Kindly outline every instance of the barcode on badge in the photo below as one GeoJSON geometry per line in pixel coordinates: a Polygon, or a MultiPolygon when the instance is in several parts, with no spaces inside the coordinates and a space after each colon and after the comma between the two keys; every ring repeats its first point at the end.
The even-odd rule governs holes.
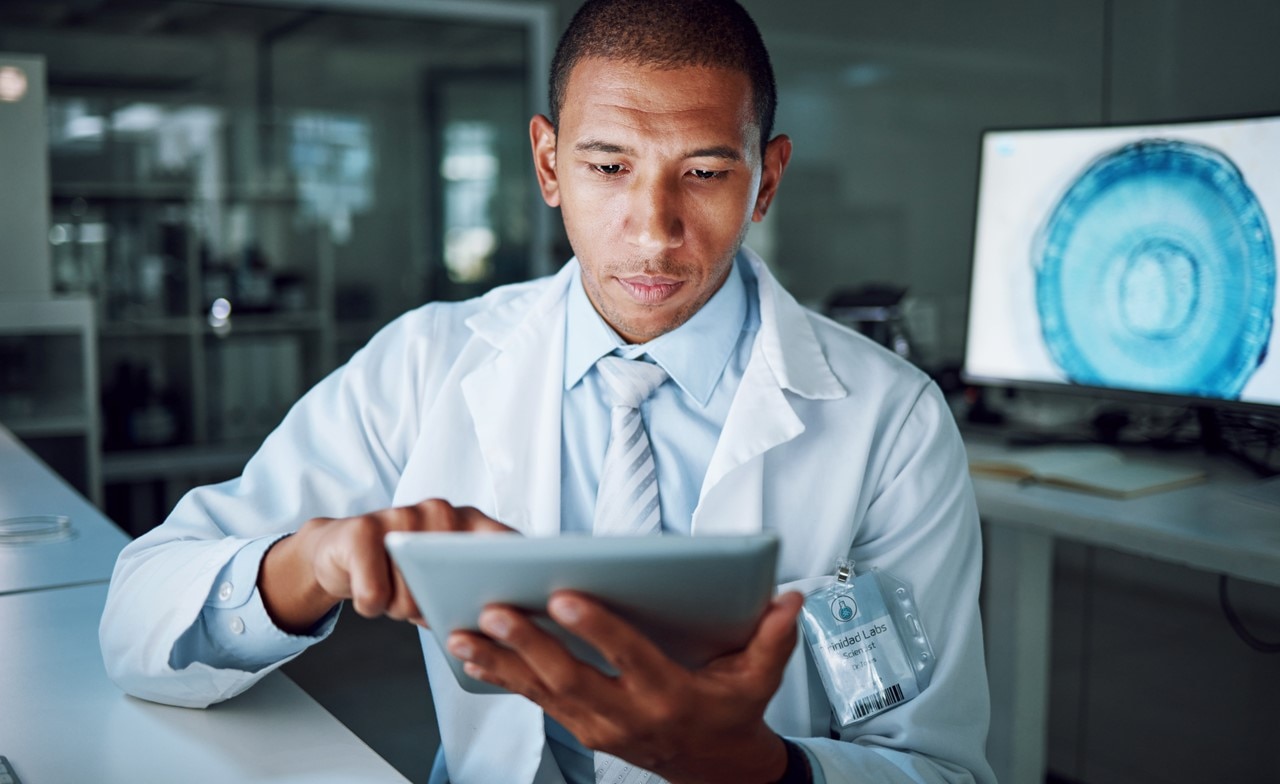
{"type": "Polygon", "coordinates": [[[894,684],[884,691],[856,701],[854,707],[855,720],[864,718],[872,714],[896,705],[904,700],[902,689],[899,684],[894,684]]]}

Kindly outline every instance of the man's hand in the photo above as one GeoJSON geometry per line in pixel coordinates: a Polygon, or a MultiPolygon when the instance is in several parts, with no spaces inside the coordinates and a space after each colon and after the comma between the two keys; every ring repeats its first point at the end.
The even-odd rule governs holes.
{"type": "Polygon", "coordinates": [[[510,532],[509,528],[470,507],[454,507],[442,500],[430,499],[413,506],[389,509],[346,519],[316,518],[306,522],[297,533],[278,541],[264,556],[258,577],[258,586],[269,615],[282,630],[304,634],[337,603],[350,598],[356,611],[367,618],[385,614],[395,619],[422,623],[421,614],[384,548],[384,534],[393,531],[469,532],[473,531],[510,532]]]}
{"type": "Polygon", "coordinates": [[[612,678],[577,660],[554,638],[539,629],[523,614],[505,606],[489,606],[478,621],[486,635],[457,631],[447,640],[450,653],[466,661],[465,670],[471,675],[532,699],[590,749],[607,752],[676,782],[772,782],[781,776],[787,764],[783,741],[762,721],[765,708],[780,684],[783,670],[796,642],[796,618],[804,599],[797,592],[779,596],[764,614],[752,639],[742,651],[719,658],[693,672],[673,662],[646,637],[588,596],[563,590],[552,597],[547,610],[555,621],[593,646],[620,674],[612,678]]]}

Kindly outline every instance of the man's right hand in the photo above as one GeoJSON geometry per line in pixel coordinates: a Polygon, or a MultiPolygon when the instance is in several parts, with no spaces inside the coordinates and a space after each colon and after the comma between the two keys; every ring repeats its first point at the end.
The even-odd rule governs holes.
{"type": "Polygon", "coordinates": [[[305,635],[330,609],[341,601],[350,598],[357,613],[370,618],[384,614],[394,619],[422,623],[420,612],[384,546],[384,534],[393,531],[478,532],[511,532],[509,528],[470,507],[455,507],[440,499],[430,499],[413,506],[388,509],[344,519],[316,518],[308,521],[294,534],[280,540],[269,549],[262,562],[257,585],[269,615],[282,630],[305,635]]]}

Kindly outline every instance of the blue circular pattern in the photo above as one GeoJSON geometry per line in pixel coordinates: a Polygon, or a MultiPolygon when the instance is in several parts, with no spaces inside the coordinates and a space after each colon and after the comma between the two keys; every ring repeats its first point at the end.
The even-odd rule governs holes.
{"type": "Polygon", "coordinates": [[[1153,139],[1130,144],[1096,159],[1073,183],[1052,210],[1032,252],[1036,270],[1036,298],[1043,336],[1053,360],[1073,383],[1235,399],[1265,357],[1271,333],[1276,291],[1276,259],[1267,217],[1237,167],[1224,155],[1201,144],[1153,139]]]}

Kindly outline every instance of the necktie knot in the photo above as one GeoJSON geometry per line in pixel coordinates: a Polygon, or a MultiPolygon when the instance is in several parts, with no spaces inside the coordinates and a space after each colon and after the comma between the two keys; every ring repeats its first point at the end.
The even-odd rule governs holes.
{"type": "Polygon", "coordinates": [[[610,405],[616,407],[637,408],[659,386],[668,378],[667,372],[656,364],[613,356],[606,356],[598,359],[596,367],[604,383],[606,396],[610,405]]]}

